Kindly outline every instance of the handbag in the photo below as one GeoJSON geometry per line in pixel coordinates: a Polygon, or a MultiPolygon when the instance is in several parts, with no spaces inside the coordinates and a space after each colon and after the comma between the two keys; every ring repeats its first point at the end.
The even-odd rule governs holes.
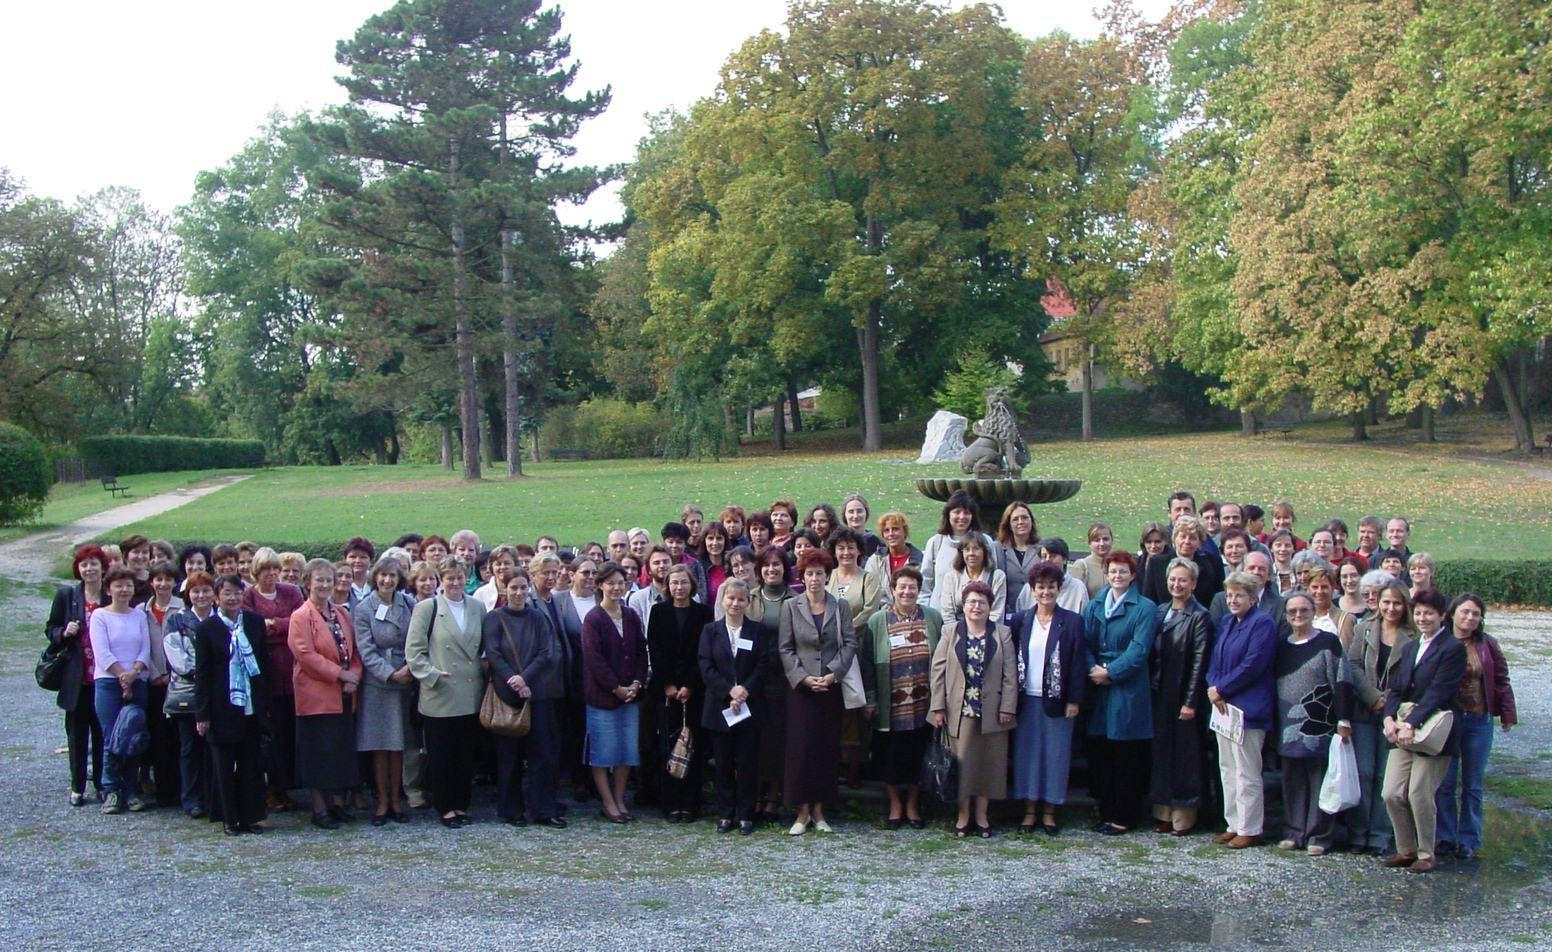
{"type": "Polygon", "coordinates": [[[845,676],[840,683],[845,710],[854,710],[866,707],[866,696],[861,671],[860,663],[855,656],[853,661],[845,676]]]}
{"type": "Polygon", "coordinates": [[[943,804],[958,803],[958,761],[949,745],[945,727],[938,727],[924,756],[921,774],[921,787],[924,793],[943,804]]]}
{"type": "Polygon", "coordinates": [[[35,668],[35,679],[39,687],[47,691],[56,692],[61,689],[65,672],[69,659],[69,653],[63,644],[58,645],[50,644],[43,649],[35,668]]]}
{"type": "MultiPolygon", "coordinates": [[[[1422,725],[1414,730],[1412,744],[1400,745],[1402,749],[1412,753],[1434,756],[1439,755],[1447,742],[1453,726],[1453,710],[1439,710],[1426,719],[1422,725]]],[[[1405,720],[1415,708],[1415,702],[1404,702],[1397,709],[1396,720],[1405,720]]]]}
{"type": "Polygon", "coordinates": [[[679,703],[683,720],[682,727],[668,756],[666,767],[668,774],[673,778],[682,780],[686,777],[694,754],[694,739],[688,723],[688,711],[686,703],[679,703]]]}
{"type": "Polygon", "coordinates": [[[1325,813],[1334,815],[1359,805],[1361,798],[1360,779],[1352,741],[1339,735],[1332,738],[1329,746],[1327,770],[1319,795],[1319,808],[1325,813]]]}
{"type": "MultiPolygon", "coordinates": [[[[494,683],[488,681],[479,710],[479,720],[482,727],[495,734],[518,738],[527,736],[531,726],[531,705],[523,703],[514,706],[506,702],[500,695],[494,683]]],[[[518,654],[503,619],[497,619],[515,661],[518,654]]]]}

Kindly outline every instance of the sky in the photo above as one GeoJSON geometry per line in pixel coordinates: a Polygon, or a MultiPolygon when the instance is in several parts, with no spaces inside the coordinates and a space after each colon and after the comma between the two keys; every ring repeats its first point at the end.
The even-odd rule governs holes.
{"type": "MultiPolygon", "coordinates": [[[[149,205],[167,212],[188,200],[197,172],[220,166],[254,137],[273,111],[317,110],[344,100],[333,52],[337,41],[351,35],[368,17],[391,6],[390,0],[274,0],[253,4],[203,0],[84,1],[14,4],[6,15],[8,40],[0,71],[0,165],[25,182],[30,192],[68,200],[114,184],[138,189],[149,205]]],[[[684,109],[714,89],[722,62],[745,38],[782,24],[786,0],[562,0],[565,22],[580,69],[574,92],[612,86],[613,102],[605,114],[587,123],[574,141],[579,164],[628,163],[646,129],[645,116],[670,108],[684,109]]],[[[1002,6],[1008,26],[1031,38],[1059,29],[1078,36],[1093,36],[1099,28],[1087,3],[1005,0],[1002,6]]],[[[612,221],[621,214],[615,186],[578,209],[562,210],[569,223],[612,221]]],[[[1156,18],[1167,6],[1167,0],[1139,0],[1143,14],[1156,18]]]]}

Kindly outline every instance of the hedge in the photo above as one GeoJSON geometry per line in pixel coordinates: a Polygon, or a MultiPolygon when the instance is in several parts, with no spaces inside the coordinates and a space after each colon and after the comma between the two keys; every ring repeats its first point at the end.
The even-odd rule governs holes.
{"type": "Polygon", "coordinates": [[[0,525],[10,525],[30,520],[40,512],[48,496],[52,475],[48,456],[41,442],[28,431],[13,424],[0,422],[0,525]]]}
{"type": "Polygon", "coordinates": [[[600,398],[581,402],[575,406],[558,406],[549,410],[541,427],[540,440],[543,451],[584,449],[592,459],[651,457],[657,455],[669,422],[649,403],[632,403],[610,398],[600,398]]]}
{"type": "Polygon", "coordinates": [[[1439,590],[1451,596],[1467,592],[1475,593],[1490,605],[1552,605],[1552,561],[1534,560],[1446,559],[1439,562],[1436,584],[1439,590]]]}
{"type": "Polygon", "coordinates": [[[83,459],[105,473],[120,475],[151,472],[258,467],[265,465],[264,444],[257,440],[222,439],[168,436],[110,435],[82,438],[79,442],[79,452],[83,459]]]}

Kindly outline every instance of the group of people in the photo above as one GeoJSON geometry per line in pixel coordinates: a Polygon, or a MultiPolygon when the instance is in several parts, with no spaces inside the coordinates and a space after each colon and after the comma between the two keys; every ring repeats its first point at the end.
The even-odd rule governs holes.
{"type": "Polygon", "coordinates": [[[695,822],[705,809],[703,771],[714,767],[717,830],[750,834],[760,822],[780,822],[792,836],[828,831],[841,780],[873,776],[887,792],[886,828],[924,827],[921,771],[932,744],[945,746],[958,764],[956,837],[991,837],[991,801],[1021,804],[1020,834],[1057,835],[1076,756],[1081,756],[1105,836],[1140,828],[1182,837],[1223,816],[1215,842],[1241,850],[1266,837],[1266,768],[1280,771],[1283,849],[1318,855],[1339,848],[1385,855],[1385,865],[1425,873],[1444,855],[1472,856],[1481,846],[1483,783],[1495,719],[1507,731],[1517,720],[1507,666],[1475,594],[1441,595],[1432,557],[1410,550],[1407,520],[1362,517],[1354,547],[1336,518],[1299,538],[1292,506],[1204,502],[1178,491],[1131,551],[1117,547],[1109,525],[1093,524],[1080,557],[1061,538],[1040,536],[1031,507],[1014,502],[984,529],[974,499],[954,494],[922,549],[902,512],[873,519],[861,494],[801,512],[785,498],[751,514],[730,504],[711,519],[693,505],[655,534],[636,527],[570,548],[552,536],[486,548],[475,532],[402,536],[380,553],[367,538],[350,539],[337,562],[243,543],[180,549],[139,536],[74,552],[74,583],[58,589],[45,633],[65,669],[57,693],[68,737],[72,805],[86,805],[89,780],[105,814],[144,810],[150,800],[221,822],[227,834],[262,833],[267,813],[297,808],[292,792],[305,789],[313,825],[333,830],[367,807],[374,825],[408,822],[411,808],[429,805],[444,827],[467,825],[475,776],[491,776],[502,822],[565,828],[567,806],[597,796],[603,820],[630,824],[633,807],[656,803],[669,822],[695,822]],[[1320,807],[1331,744],[1352,744],[1361,801],[1333,815],[1320,807]],[[486,731],[494,710],[522,711],[527,731],[486,731]]]}

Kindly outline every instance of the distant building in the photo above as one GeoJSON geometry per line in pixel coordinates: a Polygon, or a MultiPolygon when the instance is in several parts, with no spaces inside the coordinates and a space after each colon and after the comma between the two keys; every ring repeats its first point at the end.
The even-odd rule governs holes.
{"type": "MultiPolygon", "coordinates": [[[[1064,382],[1068,392],[1082,392],[1082,375],[1087,345],[1080,339],[1061,328],[1057,328],[1042,335],[1038,341],[1046,358],[1064,382]]],[[[1141,382],[1109,371],[1099,362],[1093,366],[1092,387],[1097,390],[1115,387],[1138,391],[1146,388],[1141,382]]]]}

